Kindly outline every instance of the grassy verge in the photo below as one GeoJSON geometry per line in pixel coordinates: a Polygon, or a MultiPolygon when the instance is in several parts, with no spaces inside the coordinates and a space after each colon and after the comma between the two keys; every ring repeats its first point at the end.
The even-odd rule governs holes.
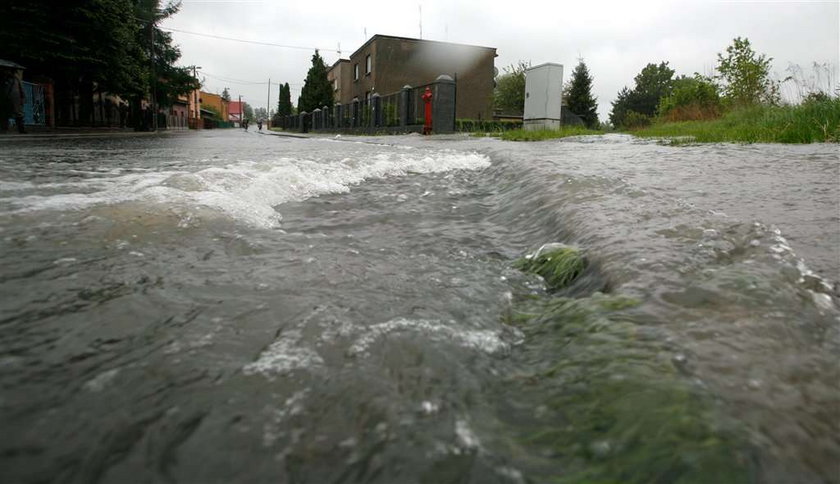
{"type": "Polygon", "coordinates": [[[718,119],[707,121],[664,122],[630,132],[635,136],[649,138],[670,138],[677,142],[735,142],[758,143],[789,143],[840,142],[840,99],[835,98],[823,101],[806,103],[795,106],[757,106],[732,111],[718,119]]]}
{"type": "Polygon", "coordinates": [[[581,127],[573,127],[564,127],[558,130],[542,129],[544,130],[527,130],[521,129],[506,131],[506,132],[491,134],[497,136],[503,140],[510,141],[539,141],[562,138],[572,136],[604,134],[600,131],[592,130],[581,127]]]}

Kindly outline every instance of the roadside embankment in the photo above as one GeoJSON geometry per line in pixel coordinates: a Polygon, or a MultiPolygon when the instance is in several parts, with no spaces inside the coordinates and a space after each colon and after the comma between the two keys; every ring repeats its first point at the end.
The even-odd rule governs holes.
{"type": "Polygon", "coordinates": [[[819,101],[809,102],[794,106],[755,106],[731,111],[714,120],[657,123],[645,128],[629,131],[633,135],[646,138],[668,138],[678,142],[735,142],[758,143],[789,143],[840,142],[840,97],[819,101]]]}

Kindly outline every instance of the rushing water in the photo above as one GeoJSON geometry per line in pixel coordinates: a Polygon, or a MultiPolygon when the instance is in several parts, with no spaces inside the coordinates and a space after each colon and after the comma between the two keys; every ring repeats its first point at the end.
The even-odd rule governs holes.
{"type": "Polygon", "coordinates": [[[526,144],[484,139],[407,137],[323,139],[295,139],[230,130],[173,135],[0,140],[0,482],[277,482],[300,483],[750,482],[795,483],[840,482],[840,317],[837,282],[840,278],[840,165],[836,146],[716,145],[670,147],[618,135],[526,144]],[[573,286],[552,292],[539,277],[515,270],[513,261],[552,241],[577,246],[590,264],[573,286]]]}

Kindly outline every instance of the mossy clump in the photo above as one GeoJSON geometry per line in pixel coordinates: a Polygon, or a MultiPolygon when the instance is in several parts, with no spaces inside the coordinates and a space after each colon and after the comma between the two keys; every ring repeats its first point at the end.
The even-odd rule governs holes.
{"type": "Polygon", "coordinates": [[[580,250],[574,247],[558,243],[544,245],[534,253],[517,260],[514,265],[517,269],[542,276],[551,290],[561,289],[570,285],[584,272],[588,264],[587,260],[580,250]]]}
{"type": "Polygon", "coordinates": [[[642,303],[635,298],[597,294],[587,298],[554,297],[520,302],[516,311],[516,324],[526,337],[521,350],[535,363],[532,372],[519,373],[509,382],[512,399],[526,401],[540,409],[538,420],[514,421],[520,432],[518,442],[527,453],[550,456],[558,472],[545,481],[566,484],[591,483],[664,483],[698,484],[710,482],[752,482],[752,469],[748,449],[735,424],[719,413],[712,395],[686,377],[663,349],[662,341],[655,338],[638,338],[639,324],[628,319],[624,310],[642,303]],[[546,365],[546,359],[552,359],[554,364],[546,365]]]}

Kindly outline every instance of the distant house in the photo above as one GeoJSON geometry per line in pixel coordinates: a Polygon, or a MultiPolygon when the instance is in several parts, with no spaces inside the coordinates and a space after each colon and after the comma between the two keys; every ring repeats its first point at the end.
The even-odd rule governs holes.
{"type": "Polygon", "coordinates": [[[340,59],[328,70],[327,77],[333,88],[333,98],[336,103],[348,103],[352,101],[352,96],[346,101],[343,100],[350,94],[353,80],[351,76],[352,73],[350,59],[340,59]]]}
{"type": "Polygon", "coordinates": [[[229,102],[223,99],[221,95],[200,91],[200,105],[201,109],[208,109],[215,112],[219,116],[219,120],[224,121],[228,119],[228,106],[229,102]]]}
{"type": "Polygon", "coordinates": [[[167,128],[186,128],[188,125],[190,100],[189,99],[189,95],[182,95],[174,99],[167,115],[167,122],[166,124],[167,128]]]}
{"type": "Polygon", "coordinates": [[[372,37],[346,60],[339,60],[329,69],[328,78],[332,80],[336,101],[346,104],[352,102],[353,98],[366,99],[374,92],[383,95],[398,92],[405,84],[414,87],[430,83],[443,73],[457,80],[456,118],[492,119],[492,101],[494,86],[494,60],[497,54],[494,48],[410,38],[381,35],[377,34],[372,37]]]}
{"type": "Polygon", "coordinates": [[[242,115],[243,111],[242,106],[245,102],[235,101],[230,101],[228,104],[228,116],[227,120],[234,123],[238,127],[242,120],[242,115]]]}

